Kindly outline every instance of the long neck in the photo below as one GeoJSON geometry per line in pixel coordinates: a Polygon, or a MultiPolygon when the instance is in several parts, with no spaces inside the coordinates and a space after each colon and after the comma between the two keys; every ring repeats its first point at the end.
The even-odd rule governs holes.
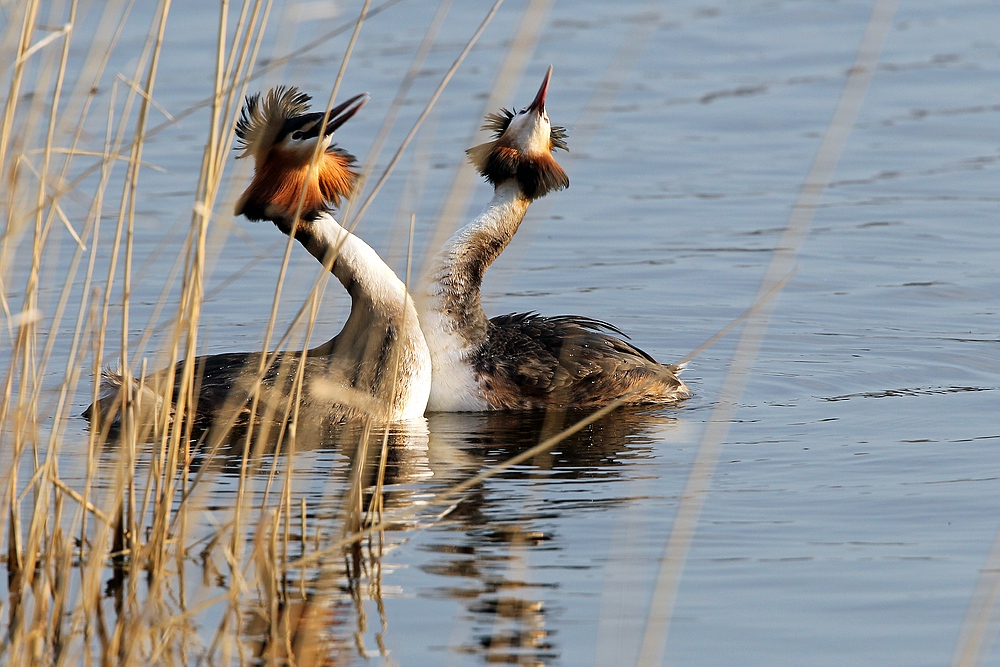
{"type": "Polygon", "coordinates": [[[330,356],[350,370],[356,387],[387,401],[395,415],[402,418],[419,417],[423,411],[420,394],[425,404],[430,381],[430,361],[416,310],[404,284],[374,250],[362,240],[345,229],[329,213],[321,213],[313,221],[299,221],[294,237],[315,257],[326,265],[333,261],[332,271],[352,297],[351,311],[342,331],[333,339],[310,352],[311,356],[330,356]],[[392,381],[394,363],[396,382],[392,381]]]}
{"type": "Polygon", "coordinates": [[[294,237],[318,260],[328,266],[332,263],[332,272],[356,301],[366,302],[370,308],[383,312],[396,314],[402,311],[406,294],[405,286],[395,273],[368,244],[344,228],[329,213],[322,212],[312,221],[298,221],[294,237]]]}
{"type": "MultiPolygon", "coordinates": [[[[481,284],[486,271],[511,241],[525,215],[530,202],[514,178],[497,185],[492,199],[486,207],[475,219],[458,231],[435,257],[426,277],[426,290],[421,311],[434,313],[447,321],[437,324],[448,329],[447,333],[457,333],[470,344],[483,338],[486,334],[487,320],[481,304],[481,284]]],[[[433,335],[427,331],[428,339],[433,335]]]]}

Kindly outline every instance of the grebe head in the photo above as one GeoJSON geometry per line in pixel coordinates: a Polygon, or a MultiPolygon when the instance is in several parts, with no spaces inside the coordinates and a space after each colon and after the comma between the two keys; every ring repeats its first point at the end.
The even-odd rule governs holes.
{"type": "Polygon", "coordinates": [[[516,178],[526,196],[531,200],[543,196],[550,191],[569,187],[569,178],[552,156],[554,149],[568,150],[565,128],[551,125],[545,106],[552,70],[550,66],[533,101],[517,113],[506,109],[487,115],[482,129],[493,131],[495,140],[470,148],[467,152],[471,162],[488,181],[495,186],[509,179],[516,178]]]}
{"type": "Polygon", "coordinates": [[[353,168],[356,161],[353,155],[332,145],[333,133],[364,106],[368,99],[368,93],[357,95],[332,109],[324,125],[322,112],[308,112],[311,97],[294,87],[279,86],[270,90],[262,100],[260,94],[248,96],[236,126],[238,158],[253,156],[255,164],[255,178],[236,204],[235,215],[245,214],[250,220],[271,219],[291,220],[303,199],[300,214],[301,219],[310,219],[332,206],[339,206],[341,197],[350,195],[358,177],[353,168]],[[320,152],[314,163],[318,143],[320,152]]]}

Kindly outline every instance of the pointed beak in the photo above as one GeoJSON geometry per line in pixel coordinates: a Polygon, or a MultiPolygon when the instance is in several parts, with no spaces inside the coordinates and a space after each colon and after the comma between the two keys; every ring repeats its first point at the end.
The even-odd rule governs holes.
{"type": "Polygon", "coordinates": [[[533,101],[528,107],[528,111],[534,111],[540,114],[544,112],[545,108],[545,102],[548,88],[552,72],[552,66],[550,65],[548,69],[541,85],[533,101]]]}
{"type": "Polygon", "coordinates": [[[349,99],[343,103],[331,109],[328,122],[325,129],[324,136],[330,135],[354,115],[367,103],[370,98],[369,93],[362,93],[349,99]]]}

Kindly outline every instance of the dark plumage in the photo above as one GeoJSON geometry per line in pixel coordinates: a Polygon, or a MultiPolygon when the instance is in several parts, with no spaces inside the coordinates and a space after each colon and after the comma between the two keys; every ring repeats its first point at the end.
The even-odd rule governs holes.
{"type": "MultiPolygon", "coordinates": [[[[186,406],[186,413],[196,429],[208,429],[216,420],[236,426],[283,419],[294,402],[295,382],[303,363],[300,409],[306,414],[314,406],[320,408],[323,422],[336,423],[371,416],[379,411],[379,395],[385,394],[392,380],[386,372],[384,349],[388,349],[388,342],[369,357],[372,363],[358,363],[352,377],[344,377],[341,363],[336,357],[322,354],[324,350],[334,346],[335,340],[302,356],[301,352],[278,352],[257,383],[256,379],[262,358],[261,353],[226,353],[202,356],[195,359],[193,403],[186,406]],[[255,385],[259,388],[257,408],[251,419],[251,399],[255,385]]],[[[141,410],[148,418],[139,421],[150,424],[164,404],[158,397],[164,394],[167,383],[174,382],[166,408],[168,424],[173,421],[181,389],[177,386],[185,361],[180,361],[173,368],[159,371],[145,378],[143,394],[134,394],[142,403],[141,410]]],[[[123,376],[115,371],[105,370],[102,379],[103,396],[82,414],[102,428],[106,420],[114,428],[121,422],[119,389],[123,386],[123,376]]],[[[386,339],[395,338],[392,331],[386,339]]]]}
{"type": "Polygon", "coordinates": [[[487,338],[475,355],[473,363],[492,408],[500,409],[569,408],[592,408],[602,406],[641,387],[640,391],[628,402],[634,404],[662,402],[664,393],[675,392],[682,386],[676,376],[677,367],[661,365],[645,352],[618,336],[626,337],[619,329],[605,322],[581,316],[563,316],[545,317],[530,312],[497,316],[489,320],[487,338]]]}
{"type": "Polygon", "coordinates": [[[480,172],[488,182],[495,186],[511,178],[516,179],[525,197],[531,200],[539,198],[552,191],[569,188],[569,179],[567,175],[550,154],[526,155],[515,149],[501,145],[497,145],[492,148],[479,168],[480,172]]]}

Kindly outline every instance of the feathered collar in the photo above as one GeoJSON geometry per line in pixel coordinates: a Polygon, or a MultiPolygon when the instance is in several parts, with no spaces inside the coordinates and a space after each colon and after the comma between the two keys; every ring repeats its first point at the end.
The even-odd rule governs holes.
{"type": "Polygon", "coordinates": [[[493,132],[496,139],[473,147],[467,150],[470,161],[484,178],[494,186],[512,178],[516,178],[527,199],[537,199],[551,191],[569,187],[569,178],[550,153],[556,149],[568,150],[566,129],[560,126],[551,126],[548,150],[535,153],[527,153],[512,145],[504,136],[515,116],[513,111],[503,108],[497,113],[488,114],[481,129],[493,132]]]}

